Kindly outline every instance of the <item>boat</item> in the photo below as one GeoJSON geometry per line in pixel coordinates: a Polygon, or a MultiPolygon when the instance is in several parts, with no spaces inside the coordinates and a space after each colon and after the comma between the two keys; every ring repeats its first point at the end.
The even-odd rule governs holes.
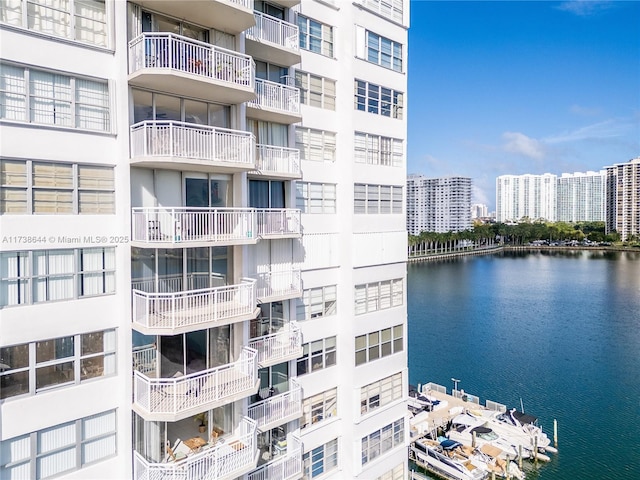
{"type": "Polygon", "coordinates": [[[557,453],[557,449],[551,445],[551,441],[538,425],[536,417],[519,411],[515,409],[504,412],[489,410],[470,410],[469,413],[475,417],[485,421],[487,426],[491,428],[500,435],[507,437],[513,441],[516,446],[522,445],[523,448],[532,452],[537,445],[538,453],[550,452],[551,453],[557,453]]]}
{"type": "Polygon", "coordinates": [[[423,438],[415,441],[410,448],[410,458],[427,471],[447,480],[484,480],[488,478],[488,473],[486,469],[480,468],[472,463],[468,458],[453,451],[462,446],[459,442],[452,441],[440,442],[423,438]]]}
{"type": "MultiPolygon", "coordinates": [[[[476,447],[480,447],[484,445],[491,445],[501,450],[500,458],[507,460],[516,459],[519,455],[519,451],[510,438],[506,438],[498,434],[489,427],[483,426],[486,422],[468,413],[463,413],[454,417],[451,421],[451,425],[446,435],[449,439],[454,440],[468,446],[476,447]]],[[[528,458],[529,454],[529,450],[523,450],[522,454],[523,458],[528,458]]]]}
{"type": "Polygon", "coordinates": [[[505,460],[501,458],[502,452],[499,448],[488,444],[486,444],[481,447],[473,450],[473,455],[470,461],[479,468],[485,469],[490,475],[492,474],[497,478],[524,480],[525,476],[524,472],[520,469],[515,461],[511,460],[505,460]]]}

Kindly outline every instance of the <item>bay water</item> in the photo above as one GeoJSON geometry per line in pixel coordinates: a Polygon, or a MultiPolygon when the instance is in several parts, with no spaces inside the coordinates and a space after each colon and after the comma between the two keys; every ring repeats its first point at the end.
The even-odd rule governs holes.
{"type": "Polygon", "coordinates": [[[434,382],[447,387],[449,393],[453,387],[452,377],[460,380],[458,388],[480,397],[482,404],[488,398],[514,408],[524,406],[525,412],[537,416],[545,432],[552,438],[554,418],[558,421],[558,451],[550,463],[528,468],[527,479],[552,480],[592,479],[597,480],[640,479],[640,252],[571,251],[511,252],[433,262],[416,263],[408,265],[408,339],[410,384],[434,382]]]}

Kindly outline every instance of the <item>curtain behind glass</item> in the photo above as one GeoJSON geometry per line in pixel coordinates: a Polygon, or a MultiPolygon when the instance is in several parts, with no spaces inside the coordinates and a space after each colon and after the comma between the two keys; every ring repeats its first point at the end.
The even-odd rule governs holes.
{"type": "Polygon", "coordinates": [[[269,182],[260,180],[249,180],[249,206],[253,208],[269,208],[269,182]]]}

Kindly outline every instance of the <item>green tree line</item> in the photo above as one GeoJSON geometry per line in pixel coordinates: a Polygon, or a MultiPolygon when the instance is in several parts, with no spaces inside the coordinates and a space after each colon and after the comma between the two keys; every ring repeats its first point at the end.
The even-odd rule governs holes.
{"type": "Polygon", "coordinates": [[[493,223],[477,223],[470,229],[462,231],[441,233],[431,232],[422,232],[418,235],[409,235],[409,256],[415,256],[442,253],[447,253],[475,248],[488,248],[501,244],[524,245],[537,240],[545,240],[551,242],[570,241],[574,240],[580,242],[587,240],[598,243],[603,242],[618,243],[620,239],[618,233],[605,234],[605,222],[579,222],[574,224],[565,222],[522,222],[517,224],[493,223]]]}

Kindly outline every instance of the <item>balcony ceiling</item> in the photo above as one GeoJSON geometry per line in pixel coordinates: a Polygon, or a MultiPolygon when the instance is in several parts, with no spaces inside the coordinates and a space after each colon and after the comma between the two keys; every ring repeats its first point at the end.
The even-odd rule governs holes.
{"type": "Polygon", "coordinates": [[[256,95],[252,87],[240,85],[225,81],[170,69],[160,68],[144,68],[129,75],[129,84],[132,85],[166,92],[181,96],[192,97],[223,104],[238,104],[255,99],[256,95]]]}
{"type": "Polygon", "coordinates": [[[136,3],[160,13],[199,25],[217,29],[232,34],[236,34],[247,29],[255,24],[252,8],[246,8],[230,0],[182,0],[178,1],[156,0],[138,0],[136,3]]]}
{"type": "MultiPolygon", "coordinates": [[[[137,156],[130,159],[130,164],[141,167],[148,168],[171,170],[203,172],[211,172],[213,168],[217,173],[236,173],[254,170],[255,166],[249,166],[242,164],[236,164],[229,162],[191,158],[168,156],[137,156]]],[[[301,178],[299,176],[292,178],[301,178]]]]}
{"type": "Polygon", "coordinates": [[[257,40],[247,37],[245,42],[246,52],[248,54],[255,58],[270,62],[271,63],[286,66],[291,66],[300,63],[301,57],[299,50],[292,49],[272,43],[257,40]]]}
{"type": "Polygon", "coordinates": [[[271,109],[267,107],[263,108],[247,102],[247,117],[254,118],[252,119],[267,121],[289,124],[297,123],[301,121],[302,117],[300,113],[292,113],[281,110],[271,109]]]}

